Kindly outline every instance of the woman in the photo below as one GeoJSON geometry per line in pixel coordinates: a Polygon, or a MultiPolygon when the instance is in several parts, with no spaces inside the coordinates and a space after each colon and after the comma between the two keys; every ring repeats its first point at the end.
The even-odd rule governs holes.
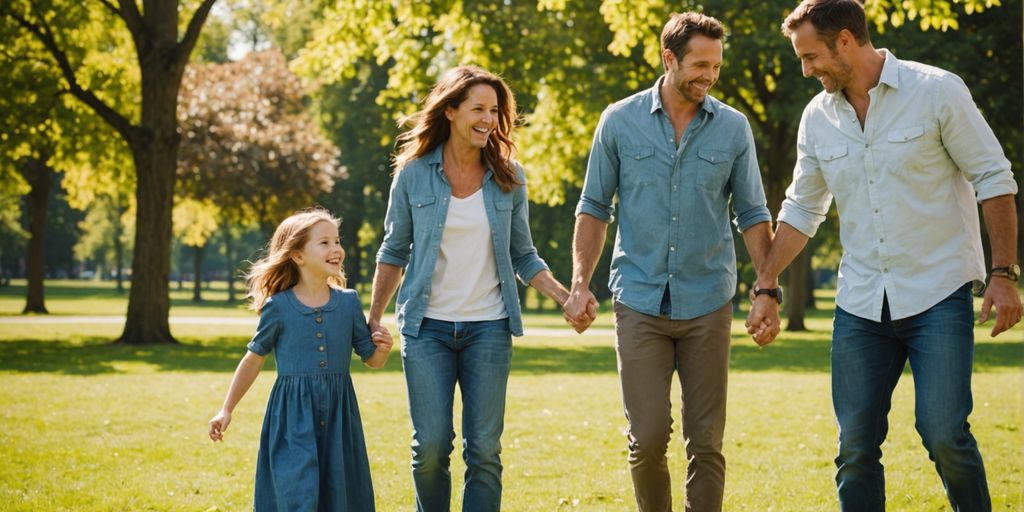
{"type": "MultiPolygon", "coordinates": [[[[569,293],[556,281],[534,247],[529,227],[524,171],[512,158],[515,147],[511,138],[516,109],[512,92],[498,76],[478,68],[466,66],[448,70],[425,99],[423,110],[399,122],[401,126],[415,125],[399,137],[383,243],[378,253],[369,318],[370,328],[375,331],[405,269],[405,278],[396,303],[396,318],[402,339],[402,355],[413,428],[412,465],[417,511],[449,511],[451,491],[449,461],[453,446],[453,402],[456,383],[460,387],[463,405],[462,430],[466,468],[463,501],[463,511],[496,511],[500,509],[501,485],[500,437],[503,431],[506,387],[511,363],[512,337],[523,333],[515,276],[564,306],[569,293]]],[[[589,313],[571,321],[578,331],[590,323],[595,312],[593,307],[589,313]]]]}

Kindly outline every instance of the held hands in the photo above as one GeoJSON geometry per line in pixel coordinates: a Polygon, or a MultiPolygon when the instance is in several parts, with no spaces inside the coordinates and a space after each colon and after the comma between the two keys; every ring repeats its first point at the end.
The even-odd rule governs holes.
{"type": "Polygon", "coordinates": [[[379,323],[371,321],[369,324],[372,332],[371,337],[372,341],[376,347],[377,352],[388,354],[393,347],[393,340],[389,330],[379,323]]]}
{"type": "Polygon", "coordinates": [[[1021,320],[1022,312],[1022,306],[1020,296],[1013,281],[1000,277],[992,277],[984,293],[984,298],[978,323],[983,324],[988,320],[993,306],[996,308],[996,319],[991,332],[991,336],[995,337],[999,334],[1011,328],[1021,320]]]}
{"type": "Polygon", "coordinates": [[[568,298],[562,306],[564,319],[571,325],[577,333],[582,333],[589,327],[596,317],[598,306],[598,302],[589,289],[584,288],[582,290],[574,288],[569,294],[568,298]]]}
{"type": "Polygon", "coordinates": [[[223,408],[220,412],[209,421],[209,436],[213,442],[223,441],[223,435],[231,421],[231,413],[223,408]]]}
{"type": "Polygon", "coordinates": [[[774,298],[766,295],[754,296],[751,291],[751,308],[745,323],[748,332],[759,346],[764,346],[770,344],[780,332],[781,322],[779,314],[779,305],[774,298]]]}

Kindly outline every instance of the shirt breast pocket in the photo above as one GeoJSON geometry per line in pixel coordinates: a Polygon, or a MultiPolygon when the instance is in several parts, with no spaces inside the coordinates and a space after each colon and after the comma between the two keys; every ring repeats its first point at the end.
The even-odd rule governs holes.
{"type": "Polygon", "coordinates": [[[721,190],[724,186],[731,170],[732,155],[728,152],[720,150],[710,149],[700,149],[697,154],[697,180],[702,189],[713,190],[721,190]]]}
{"type": "Polygon", "coordinates": [[[847,172],[852,162],[849,144],[820,145],[815,147],[815,154],[822,177],[831,192],[837,195],[844,195],[853,185],[849,179],[843,179],[843,174],[847,172]]]}
{"type": "Polygon", "coordinates": [[[890,129],[886,135],[886,156],[889,162],[902,162],[893,169],[913,170],[916,163],[920,162],[920,158],[925,151],[926,146],[925,127],[921,125],[890,129]]]}
{"type": "Polygon", "coordinates": [[[620,165],[620,183],[623,188],[642,187],[650,183],[653,179],[656,171],[654,167],[655,161],[655,148],[651,146],[628,146],[620,149],[619,153],[620,165]]]}
{"type": "Polygon", "coordinates": [[[826,176],[837,174],[848,167],[850,159],[849,156],[849,149],[847,144],[839,144],[837,145],[815,146],[815,155],[821,169],[826,176]]]}
{"type": "Polygon", "coordinates": [[[513,198],[510,196],[498,196],[495,200],[494,206],[497,218],[501,223],[506,225],[510,223],[513,207],[513,198]]]}
{"type": "Polygon", "coordinates": [[[434,215],[436,200],[436,196],[432,195],[410,195],[409,202],[414,228],[421,228],[428,226],[434,222],[434,215]]]}

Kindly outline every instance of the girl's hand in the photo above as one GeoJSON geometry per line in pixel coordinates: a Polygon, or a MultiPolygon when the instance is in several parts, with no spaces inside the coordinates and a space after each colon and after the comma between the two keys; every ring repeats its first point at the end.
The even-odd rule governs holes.
{"type": "Polygon", "coordinates": [[[388,329],[381,325],[378,325],[376,330],[371,335],[372,340],[378,352],[389,353],[393,345],[393,340],[388,329]]]}
{"type": "Polygon", "coordinates": [[[218,414],[209,421],[209,435],[212,441],[223,441],[223,433],[228,427],[231,421],[231,413],[222,409],[218,414]]]}

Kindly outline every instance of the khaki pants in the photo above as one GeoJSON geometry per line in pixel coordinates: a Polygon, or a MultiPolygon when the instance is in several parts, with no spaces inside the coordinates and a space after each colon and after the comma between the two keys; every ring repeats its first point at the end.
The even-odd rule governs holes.
{"type": "Polygon", "coordinates": [[[638,509],[642,512],[672,512],[671,480],[666,459],[667,448],[672,430],[671,397],[672,374],[678,372],[681,383],[682,423],[688,463],[687,469],[685,510],[701,512],[721,510],[725,475],[725,461],[721,452],[725,422],[731,322],[731,302],[712,313],[691,320],[673,320],[639,313],[615,301],[616,345],[624,408],[629,425],[629,463],[638,509]]]}

